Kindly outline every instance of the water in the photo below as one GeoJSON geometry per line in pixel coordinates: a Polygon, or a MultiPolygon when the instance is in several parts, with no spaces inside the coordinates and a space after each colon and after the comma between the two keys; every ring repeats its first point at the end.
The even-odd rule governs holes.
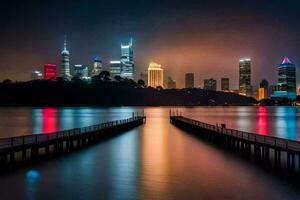
{"type": "MultiPolygon", "coordinates": [[[[0,191],[1,199],[300,199],[300,193],[298,189],[291,186],[284,181],[272,176],[249,162],[244,161],[232,154],[221,150],[196,138],[173,126],[169,122],[168,116],[169,108],[145,108],[148,123],[109,140],[71,154],[39,164],[21,169],[0,177],[0,191]]],[[[292,117],[297,119],[292,128],[298,130],[298,108],[267,108],[267,114],[260,114],[256,113],[260,108],[251,107],[201,108],[181,108],[186,114],[211,123],[220,123],[225,121],[230,126],[251,131],[257,130],[257,126],[265,123],[258,119],[267,115],[268,126],[268,134],[277,129],[289,131],[291,129],[288,124],[292,117]],[[295,116],[287,115],[287,122],[282,119],[285,112],[295,113],[295,116]],[[222,111],[227,117],[222,116],[222,111]]],[[[57,129],[69,128],[71,123],[76,126],[93,124],[103,120],[115,119],[130,116],[132,111],[140,110],[137,108],[113,108],[109,109],[97,108],[60,108],[47,117],[51,119],[49,124],[55,124],[57,129]]],[[[25,108],[7,109],[8,116],[6,120],[1,111],[0,130],[4,129],[6,123],[13,119],[14,113],[20,113],[15,116],[17,122],[15,126],[8,126],[10,130],[20,130],[40,132],[34,122],[35,109],[25,108]]],[[[42,125],[45,115],[39,114],[42,125]]],[[[289,132],[285,132],[285,136],[289,136],[289,132]]]]}

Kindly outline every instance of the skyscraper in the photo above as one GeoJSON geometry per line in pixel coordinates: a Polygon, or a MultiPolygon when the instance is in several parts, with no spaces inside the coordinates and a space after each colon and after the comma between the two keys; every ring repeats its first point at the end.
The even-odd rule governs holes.
{"type": "Polygon", "coordinates": [[[92,77],[95,76],[99,75],[102,70],[102,62],[99,57],[95,57],[94,60],[93,65],[91,71],[91,75],[92,77]]]}
{"type": "Polygon", "coordinates": [[[221,78],[221,90],[224,91],[229,91],[229,78],[221,78]]]}
{"type": "Polygon", "coordinates": [[[148,86],[155,88],[159,86],[163,87],[164,79],[163,74],[164,70],[161,67],[161,65],[153,62],[152,61],[149,65],[148,70],[148,86]]]}
{"type": "Polygon", "coordinates": [[[114,78],[116,76],[121,76],[121,62],[119,61],[110,61],[110,73],[112,78],[114,78]]]}
{"type": "Polygon", "coordinates": [[[207,90],[216,91],[217,85],[217,81],[211,78],[209,79],[205,79],[204,82],[204,90],[207,90]]]}
{"type": "Polygon", "coordinates": [[[80,64],[76,65],[74,65],[74,77],[81,79],[86,79],[90,78],[88,76],[88,66],[84,66],[80,64]]]}
{"type": "Polygon", "coordinates": [[[133,79],[134,81],[134,74],[135,70],[134,67],[133,50],[133,41],[131,38],[130,41],[125,43],[121,43],[121,76],[124,78],[133,79]]]}
{"type": "Polygon", "coordinates": [[[68,50],[67,49],[67,39],[65,35],[64,42],[64,48],[62,52],[61,51],[62,58],[61,75],[61,77],[65,80],[71,80],[70,67],[70,54],[68,50]]]}
{"type": "Polygon", "coordinates": [[[251,77],[251,60],[250,58],[246,58],[244,59],[240,59],[239,66],[239,91],[241,95],[250,96],[252,95],[251,77]]]}
{"type": "Polygon", "coordinates": [[[56,80],[56,67],[58,67],[54,64],[45,64],[44,67],[44,80],[56,80]]]}
{"type": "Polygon", "coordinates": [[[278,79],[277,88],[275,92],[274,93],[273,97],[286,98],[290,98],[288,99],[295,100],[296,98],[296,69],[295,64],[294,64],[286,57],[280,65],[279,64],[278,71],[278,79]]]}
{"type": "Polygon", "coordinates": [[[185,76],[185,88],[194,88],[194,73],[186,73],[185,76]]]}

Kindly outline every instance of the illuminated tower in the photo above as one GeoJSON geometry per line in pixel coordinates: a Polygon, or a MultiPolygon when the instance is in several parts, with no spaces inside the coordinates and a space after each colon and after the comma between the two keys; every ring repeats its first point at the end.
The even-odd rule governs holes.
{"type": "Polygon", "coordinates": [[[121,43],[121,76],[124,78],[133,79],[134,81],[134,68],[133,51],[133,41],[131,38],[130,41],[126,43],[121,43]]]}
{"type": "Polygon", "coordinates": [[[52,81],[56,80],[56,65],[54,64],[45,64],[44,67],[44,80],[54,80],[52,81]]]}
{"type": "Polygon", "coordinates": [[[278,70],[278,79],[277,88],[275,92],[274,93],[273,97],[286,98],[290,98],[288,99],[295,100],[296,98],[296,69],[295,64],[293,64],[287,57],[283,60],[282,64],[279,65],[278,70]]]}
{"type": "Polygon", "coordinates": [[[161,67],[161,65],[153,62],[152,61],[149,65],[148,70],[148,86],[155,88],[159,86],[163,87],[164,79],[163,74],[164,70],[161,67]]]}
{"type": "Polygon", "coordinates": [[[61,75],[61,77],[65,80],[71,80],[70,67],[70,54],[68,50],[67,49],[67,39],[65,35],[64,44],[64,48],[62,52],[61,51],[62,58],[61,75]]]}
{"type": "Polygon", "coordinates": [[[251,59],[247,58],[243,59],[240,59],[239,66],[239,92],[241,95],[250,96],[252,95],[251,77],[251,59]]]}
{"type": "Polygon", "coordinates": [[[102,70],[102,60],[101,62],[100,58],[96,57],[94,60],[93,65],[91,72],[91,76],[93,76],[91,77],[99,75],[102,70]]]}

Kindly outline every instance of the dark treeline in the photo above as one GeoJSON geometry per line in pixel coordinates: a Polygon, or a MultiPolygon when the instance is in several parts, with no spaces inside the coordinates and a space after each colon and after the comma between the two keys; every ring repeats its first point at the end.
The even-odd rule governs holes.
{"type": "Polygon", "coordinates": [[[159,88],[146,88],[142,80],[137,83],[131,80],[121,80],[117,81],[103,80],[92,80],[90,83],[80,80],[73,79],[72,81],[46,81],[40,80],[24,82],[18,82],[14,83],[8,80],[4,81],[0,84],[0,105],[23,106],[84,106],[88,105],[103,106],[185,106],[208,105],[250,105],[257,103],[255,99],[241,96],[236,94],[210,91],[199,89],[171,89],[171,90],[159,88]]]}

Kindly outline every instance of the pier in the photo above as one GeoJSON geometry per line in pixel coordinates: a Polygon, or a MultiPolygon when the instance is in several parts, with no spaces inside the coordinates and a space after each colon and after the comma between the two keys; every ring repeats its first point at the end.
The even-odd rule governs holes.
{"type": "Polygon", "coordinates": [[[53,133],[49,133],[6,138],[0,138],[0,167],[5,166],[8,164],[13,164],[17,162],[28,161],[34,160],[38,158],[45,157],[52,155],[58,155],[70,152],[77,149],[93,144],[106,138],[109,138],[122,133],[127,130],[134,128],[146,122],[146,118],[144,115],[140,116],[134,116],[134,113],[131,118],[120,120],[103,123],[86,127],[60,131],[53,133]]]}
{"type": "Polygon", "coordinates": [[[195,135],[199,137],[243,155],[248,158],[251,158],[264,164],[269,165],[278,169],[287,169],[288,172],[299,172],[300,162],[300,142],[271,136],[260,135],[255,133],[251,133],[227,128],[225,124],[217,125],[213,125],[205,123],[195,120],[176,114],[174,115],[170,112],[170,122],[174,125],[195,135]]]}

